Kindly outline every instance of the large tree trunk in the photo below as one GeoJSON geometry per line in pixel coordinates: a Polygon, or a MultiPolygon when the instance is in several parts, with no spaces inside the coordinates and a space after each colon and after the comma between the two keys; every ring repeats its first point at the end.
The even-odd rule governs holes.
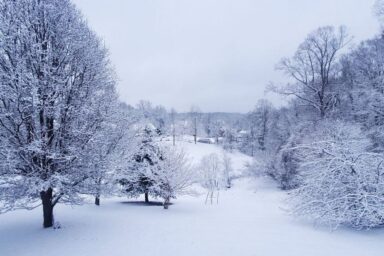
{"type": "Polygon", "coordinates": [[[54,225],[54,221],[53,212],[54,205],[52,201],[53,197],[53,192],[52,188],[49,188],[45,191],[41,191],[40,194],[42,202],[43,208],[43,216],[44,218],[43,227],[46,228],[52,227],[54,225]]]}
{"type": "Polygon", "coordinates": [[[145,203],[149,203],[149,197],[148,192],[145,192],[145,203]]]}
{"type": "Polygon", "coordinates": [[[95,198],[95,205],[100,206],[100,195],[96,195],[95,198]]]}
{"type": "Polygon", "coordinates": [[[95,205],[100,206],[100,202],[101,190],[102,179],[101,177],[97,179],[96,184],[95,202],[95,205]]]}
{"type": "Polygon", "coordinates": [[[169,207],[170,202],[170,198],[168,197],[166,197],[164,203],[163,207],[164,205],[164,209],[168,209],[169,207]]]}

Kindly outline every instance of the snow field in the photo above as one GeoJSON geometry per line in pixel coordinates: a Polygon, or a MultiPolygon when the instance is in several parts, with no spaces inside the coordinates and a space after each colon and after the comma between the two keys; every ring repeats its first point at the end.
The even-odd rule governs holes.
{"type": "MultiPolygon", "coordinates": [[[[276,188],[271,180],[264,178],[247,178],[236,179],[232,189],[220,192],[219,204],[204,204],[205,194],[195,197],[184,196],[176,200],[167,212],[160,206],[144,206],[136,201],[123,198],[102,199],[101,208],[90,204],[74,207],[59,205],[55,209],[55,219],[61,223],[62,228],[46,230],[41,227],[42,213],[40,208],[30,211],[18,211],[0,215],[0,256],[35,256],[39,255],[76,256],[102,256],[106,255],[117,256],[135,255],[150,256],[156,255],[181,256],[276,256],[280,255],[289,256],[380,256],[384,253],[384,233],[379,230],[359,232],[343,229],[332,232],[328,229],[313,226],[312,224],[296,221],[284,211],[286,194],[276,188]]],[[[206,154],[222,152],[216,145],[203,144],[181,143],[195,163],[206,154]]],[[[230,154],[233,160],[234,166],[239,172],[250,158],[239,153],[230,154]]]]}

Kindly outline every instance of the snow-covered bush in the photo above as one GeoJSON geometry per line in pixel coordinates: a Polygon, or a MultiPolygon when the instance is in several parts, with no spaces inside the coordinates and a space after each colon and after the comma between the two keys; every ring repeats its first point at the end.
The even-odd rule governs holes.
{"type": "Polygon", "coordinates": [[[220,189],[230,186],[230,173],[232,169],[232,164],[230,159],[227,155],[222,159],[215,153],[211,154],[206,156],[202,158],[200,164],[198,168],[200,172],[201,185],[207,190],[206,203],[207,203],[209,199],[212,205],[213,201],[216,193],[217,203],[220,189]]]}
{"type": "Polygon", "coordinates": [[[250,174],[257,176],[268,176],[272,178],[277,182],[281,189],[286,190],[297,188],[300,184],[300,177],[298,168],[298,164],[300,160],[295,151],[289,150],[296,145],[300,140],[299,136],[294,135],[289,137],[285,143],[275,150],[270,150],[262,151],[258,150],[254,152],[253,162],[248,166],[248,170],[250,174]]]}
{"type": "Polygon", "coordinates": [[[376,227],[384,224],[384,160],[382,155],[367,151],[371,144],[368,138],[363,135],[359,127],[354,125],[340,122],[325,122],[313,133],[305,138],[303,142],[292,149],[300,159],[299,170],[303,179],[303,184],[297,189],[292,191],[290,201],[293,206],[293,214],[314,219],[320,223],[329,225],[334,228],[340,225],[350,226],[358,229],[376,227]]]}
{"type": "Polygon", "coordinates": [[[257,177],[264,176],[269,176],[273,177],[274,174],[270,172],[272,168],[272,162],[274,158],[274,156],[271,152],[263,151],[258,151],[253,158],[252,162],[248,163],[247,168],[247,170],[248,174],[253,175],[257,177]]]}
{"type": "Polygon", "coordinates": [[[266,167],[266,173],[273,178],[278,181],[281,188],[285,190],[288,190],[296,188],[300,185],[300,177],[299,172],[298,165],[301,160],[295,151],[291,150],[300,140],[299,136],[293,135],[290,136],[285,144],[281,146],[276,154],[269,162],[265,163],[266,167]]]}

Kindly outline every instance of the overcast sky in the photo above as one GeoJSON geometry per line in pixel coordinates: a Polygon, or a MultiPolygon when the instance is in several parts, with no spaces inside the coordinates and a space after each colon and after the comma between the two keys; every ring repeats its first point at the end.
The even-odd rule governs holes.
{"type": "MultiPolygon", "coordinates": [[[[283,77],[279,71],[275,71],[275,65],[283,56],[291,56],[307,34],[319,26],[330,25],[346,25],[355,43],[377,34],[379,29],[372,10],[374,0],[74,0],[87,19],[90,25],[104,40],[111,53],[111,57],[119,79],[118,91],[122,100],[133,105],[143,99],[182,111],[188,111],[192,105],[197,105],[204,111],[246,112],[252,109],[258,99],[265,97],[265,87],[270,81],[283,82],[283,77]]],[[[277,105],[281,99],[268,95],[277,105]]]]}

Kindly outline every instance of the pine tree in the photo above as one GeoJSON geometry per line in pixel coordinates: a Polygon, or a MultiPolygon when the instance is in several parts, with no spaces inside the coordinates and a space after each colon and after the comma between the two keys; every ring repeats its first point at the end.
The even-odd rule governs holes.
{"type": "Polygon", "coordinates": [[[122,186],[125,193],[133,197],[137,197],[143,193],[145,196],[145,202],[149,203],[149,195],[156,197],[160,196],[158,183],[159,181],[158,173],[160,168],[159,164],[162,159],[160,148],[154,140],[154,138],[156,131],[147,125],[143,130],[139,136],[139,144],[137,150],[133,155],[125,170],[123,170],[119,182],[122,186]]]}

